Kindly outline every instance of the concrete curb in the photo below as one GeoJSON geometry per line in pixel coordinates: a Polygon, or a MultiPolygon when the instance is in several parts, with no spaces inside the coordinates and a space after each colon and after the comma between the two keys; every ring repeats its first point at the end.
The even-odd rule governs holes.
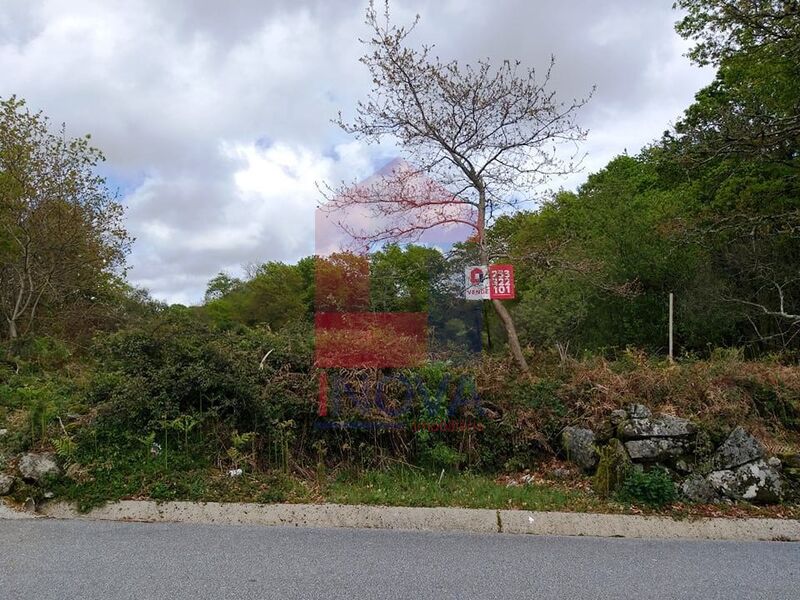
{"type": "Polygon", "coordinates": [[[412,508],[325,504],[282,504],[166,502],[161,504],[151,501],[120,501],[93,510],[85,514],[78,513],[74,507],[66,503],[52,503],[42,507],[41,514],[54,518],[81,518],[97,520],[161,522],[177,522],[219,524],[276,525],[314,527],[342,527],[434,531],[469,531],[483,533],[497,533],[497,510],[468,510],[453,508],[412,508]]]}
{"type": "Polygon", "coordinates": [[[158,503],[151,501],[122,501],[97,508],[84,515],[65,502],[51,502],[42,507],[41,514],[50,518],[125,521],[162,522],[364,528],[421,531],[443,531],[572,536],[622,537],[626,538],[800,541],[800,521],[775,519],[728,519],[720,518],[677,521],[666,517],[480,509],[396,507],[325,504],[275,504],[170,502],[158,503]]]}
{"type": "Polygon", "coordinates": [[[564,513],[552,512],[538,513],[522,511],[499,511],[504,533],[525,533],[542,535],[611,537],[665,539],[728,540],[795,541],[800,541],[800,522],[793,520],[748,518],[744,519],[709,518],[689,520],[677,520],[667,517],[578,513],[564,513]]]}
{"type": "Polygon", "coordinates": [[[34,513],[26,512],[10,505],[4,500],[0,498],[0,520],[23,519],[28,519],[37,517],[34,513]]]}

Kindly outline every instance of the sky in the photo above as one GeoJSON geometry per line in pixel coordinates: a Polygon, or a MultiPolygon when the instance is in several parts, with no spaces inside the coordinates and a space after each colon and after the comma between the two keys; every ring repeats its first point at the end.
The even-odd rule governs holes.
{"type": "MultiPolygon", "coordinates": [[[[135,239],[127,278],[162,301],[187,304],[201,303],[207,281],[221,270],[238,275],[248,266],[271,260],[292,262],[314,252],[314,209],[323,199],[316,184],[364,179],[402,152],[390,142],[377,147],[351,138],[330,121],[341,111],[348,118],[371,85],[365,69],[358,61],[363,49],[365,0],[0,0],[0,98],[16,94],[76,136],[88,133],[107,158],[101,170],[126,208],[126,226],[135,239]]],[[[676,35],[672,26],[679,16],[667,0],[399,0],[392,2],[393,18],[402,23],[421,15],[411,43],[435,43],[439,57],[469,63],[485,57],[497,62],[512,58],[542,70],[555,55],[553,85],[562,99],[582,98],[596,85],[596,93],[579,114],[579,124],[588,129],[583,172],[550,183],[571,190],[620,153],[634,154],[669,127],[714,73],[691,65],[685,55],[689,44],[676,35]]]]}

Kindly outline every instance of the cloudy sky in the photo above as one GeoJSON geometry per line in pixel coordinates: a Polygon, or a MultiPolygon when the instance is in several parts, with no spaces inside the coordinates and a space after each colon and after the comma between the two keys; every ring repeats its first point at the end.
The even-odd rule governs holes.
{"type": "MultiPolygon", "coordinates": [[[[399,153],[392,146],[372,147],[351,140],[329,121],[340,109],[347,117],[370,84],[359,62],[365,0],[0,0],[0,96],[19,95],[76,135],[89,133],[107,156],[104,172],[127,206],[127,226],[137,239],[131,258],[130,280],[169,302],[200,302],[207,280],[222,269],[236,274],[245,265],[271,260],[294,261],[314,250],[314,208],[321,199],[314,182],[364,178],[399,153]]],[[[439,56],[463,60],[517,58],[532,66],[545,66],[551,53],[556,57],[555,87],[565,99],[583,95],[595,84],[597,93],[581,113],[580,123],[588,128],[586,172],[555,184],[571,188],[625,149],[632,154],[661,133],[691,101],[694,94],[713,74],[690,65],[684,55],[688,45],[673,32],[672,0],[397,0],[392,4],[398,21],[422,15],[414,40],[437,43],[439,56]]]]}

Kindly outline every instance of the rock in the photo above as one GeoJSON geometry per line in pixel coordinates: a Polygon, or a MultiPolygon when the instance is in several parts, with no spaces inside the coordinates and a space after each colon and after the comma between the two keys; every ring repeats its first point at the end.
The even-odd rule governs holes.
{"type": "Polygon", "coordinates": [[[676,461],[674,466],[676,471],[684,475],[692,473],[694,470],[694,465],[686,460],[685,458],[681,458],[676,461]]]}
{"type": "Polygon", "coordinates": [[[641,404],[629,404],[627,410],[627,415],[632,419],[647,419],[651,417],[652,413],[649,408],[641,404]]]}
{"type": "Polygon", "coordinates": [[[23,505],[23,509],[25,512],[34,513],[36,512],[36,504],[33,498],[27,497],[23,505]]]}
{"type": "Polygon", "coordinates": [[[686,479],[680,487],[681,492],[684,497],[693,502],[706,504],[718,501],[720,497],[714,485],[704,477],[698,475],[694,475],[686,479]]]}
{"type": "Polygon", "coordinates": [[[681,418],[668,415],[660,415],[650,418],[638,418],[629,420],[624,422],[619,426],[618,431],[621,438],[626,439],[635,439],[657,437],[685,437],[694,434],[696,429],[692,423],[686,419],[681,418]]]}
{"type": "Polygon", "coordinates": [[[43,495],[44,498],[46,499],[50,499],[54,498],[55,494],[51,491],[46,491],[43,495]]]}
{"type": "Polygon", "coordinates": [[[715,471],[731,470],[750,462],[757,460],[762,459],[764,455],[764,449],[761,443],[739,426],[734,429],[725,441],[716,451],[711,458],[711,468],[715,471]]]}
{"type": "Polygon", "coordinates": [[[601,496],[607,496],[618,490],[633,467],[630,458],[621,441],[615,438],[598,451],[599,459],[597,470],[594,477],[594,488],[601,496]]]}
{"type": "Polygon", "coordinates": [[[624,410],[618,409],[611,412],[609,416],[609,420],[612,425],[616,427],[623,421],[627,419],[628,413],[624,410]]]}
{"type": "Polygon", "coordinates": [[[628,419],[628,415],[626,411],[621,409],[618,409],[611,412],[608,418],[604,420],[596,433],[596,443],[601,444],[607,443],[611,439],[617,436],[617,429],[622,422],[628,419]]]}
{"type": "Polygon", "coordinates": [[[15,482],[15,478],[13,476],[2,474],[0,474],[0,496],[9,494],[15,482]]]}
{"type": "Polygon", "coordinates": [[[55,459],[55,455],[51,453],[26,453],[21,456],[18,463],[18,468],[21,474],[24,479],[36,482],[46,476],[55,476],[61,473],[55,459]]]}
{"type": "Polygon", "coordinates": [[[767,461],[768,465],[774,468],[779,469],[782,467],[782,462],[779,458],[775,457],[770,457],[767,461]]]}
{"type": "Polygon", "coordinates": [[[714,471],[708,475],[707,480],[719,493],[733,500],[744,500],[755,503],[770,503],[779,502],[783,496],[783,484],[780,473],[763,460],[758,460],[740,466],[734,469],[714,471]]]}
{"type": "Polygon", "coordinates": [[[598,447],[607,443],[611,438],[616,437],[616,426],[612,425],[608,419],[606,419],[600,423],[599,427],[597,427],[595,434],[595,443],[598,447]]]}
{"type": "Polygon", "coordinates": [[[624,446],[633,461],[663,461],[676,458],[682,455],[685,451],[685,446],[680,440],[669,438],[653,438],[649,439],[633,440],[625,442],[624,446]]]}
{"type": "Polygon", "coordinates": [[[562,433],[561,439],[562,447],[567,459],[573,462],[585,471],[589,471],[593,470],[597,463],[597,458],[594,432],[588,429],[573,427],[566,427],[562,433]]]}
{"type": "Polygon", "coordinates": [[[0,429],[0,437],[3,437],[7,435],[8,433],[8,429],[4,428],[0,429]]]}

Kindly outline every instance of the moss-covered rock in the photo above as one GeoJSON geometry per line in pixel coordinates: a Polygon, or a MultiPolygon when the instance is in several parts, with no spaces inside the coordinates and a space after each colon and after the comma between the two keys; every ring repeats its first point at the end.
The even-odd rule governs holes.
{"type": "Polygon", "coordinates": [[[621,487],[632,467],[632,462],[620,439],[612,438],[609,443],[598,450],[599,460],[594,479],[594,487],[598,494],[605,496],[611,495],[621,487]]]}
{"type": "Polygon", "coordinates": [[[783,465],[783,466],[787,468],[800,470],[800,453],[796,453],[794,454],[782,454],[778,455],[778,457],[783,465]]]}
{"type": "Polygon", "coordinates": [[[743,500],[755,503],[773,503],[782,501],[784,493],[783,481],[780,472],[763,460],[760,459],[740,466],[734,469],[715,471],[708,475],[707,479],[718,492],[732,500],[743,500]]]}
{"type": "Polygon", "coordinates": [[[693,452],[695,461],[699,463],[709,463],[715,449],[715,444],[714,444],[711,432],[704,428],[700,428],[695,436],[693,452]]]}
{"type": "Polygon", "coordinates": [[[793,502],[800,502],[800,454],[787,454],[779,455],[782,465],[782,474],[785,480],[785,492],[786,500],[793,502]]]}
{"type": "Polygon", "coordinates": [[[561,441],[563,450],[567,459],[579,466],[583,470],[588,472],[593,470],[597,462],[597,457],[595,443],[595,434],[591,430],[582,428],[572,427],[566,427],[562,433],[561,441]]]}

